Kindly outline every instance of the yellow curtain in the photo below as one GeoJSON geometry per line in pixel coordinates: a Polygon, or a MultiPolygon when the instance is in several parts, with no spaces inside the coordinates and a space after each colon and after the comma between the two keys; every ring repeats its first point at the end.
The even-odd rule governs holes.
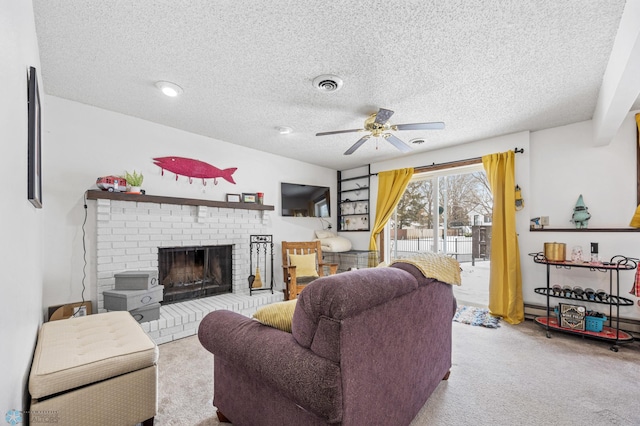
{"type": "Polygon", "coordinates": [[[493,207],[491,241],[491,256],[489,294],[489,310],[493,315],[500,316],[508,323],[517,324],[524,320],[524,306],[522,294],[522,282],[519,249],[516,229],[515,182],[514,170],[515,154],[512,150],[504,153],[493,154],[481,157],[483,164],[493,196],[493,207]]]}
{"type": "MultiPolygon", "coordinates": [[[[630,223],[630,226],[636,228],[640,228],[640,206],[639,204],[630,223]]],[[[637,149],[640,149],[640,113],[635,115],[636,122],[638,131],[637,132],[637,138],[638,138],[637,142],[638,144],[637,149]]]]}
{"type": "Polygon", "coordinates": [[[414,168],[407,168],[383,172],[378,173],[378,191],[376,207],[376,217],[371,236],[369,250],[373,251],[377,251],[377,245],[376,241],[377,237],[384,228],[394,210],[402,196],[414,172],[414,168]]]}

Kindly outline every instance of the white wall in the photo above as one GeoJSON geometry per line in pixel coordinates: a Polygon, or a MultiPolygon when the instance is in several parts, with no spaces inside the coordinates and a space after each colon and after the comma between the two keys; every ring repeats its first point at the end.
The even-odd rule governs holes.
{"type": "MultiPolygon", "coordinates": [[[[591,147],[593,138],[591,121],[539,131],[531,133],[531,189],[528,201],[532,217],[543,215],[550,217],[550,227],[570,228],[574,225],[569,222],[575,203],[581,193],[592,217],[588,224],[588,228],[628,228],[637,204],[636,185],[636,130],[634,113],[630,113],[624,121],[616,136],[608,146],[591,147]]],[[[534,293],[533,289],[544,285],[546,278],[546,267],[533,263],[527,253],[542,251],[545,242],[565,242],[569,253],[573,246],[580,245],[588,257],[590,242],[599,242],[600,258],[608,261],[614,254],[640,258],[640,233],[632,232],[527,232],[521,235],[520,246],[522,256],[524,300],[529,303],[543,305],[547,302],[544,297],[534,293]]],[[[553,284],[609,289],[609,274],[581,269],[567,272],[551,270],[551,280],[553,284]]],[[[620,294],[635,301],[634,297],[628,293],[634,280],[634,272],[621,272],[620,294]]],[[[640,319],[640,306],[620,307],[620,316],[628,318],[640,319]]],[[[601,310],[607,308],[601,304],[601,310]]]]}
{"type": "MultiPolygon", "coordinates": [[[[47,143],[42,152],[47,158],[43,188],[47,204],[45,219],[45,248],[44,307],[81,300],[83,269],[82,225],[84,218],[83,195],[87,189],[94,188],[97,176],[123,173],[134,169],[145,174],[143,186],[147,194],[224,201],[226,193],[265,192],[265,204],[275,205],[275,211],[270,212],[267,225],[274,237],[276,284],[282,286],[280,242],[284,240],[299,241],[314,239],[314,230],[323,228],[318,218],[281,217],[280,212],[280,182],[291,182],[331,187],[332,221],[335,227],[336,207],[336,171],[234,145],[139,119],[51,96],[45,96],[48,118],[45,128],[47,143]],[[184,176],[176,181],[174,173],[166,171],[163,177],[160,168],[153,164],[152,157],[179,156],[201,160],[221,169],[232,167],[239,168],[234,174],[235,185],[219,178],[216,186],[209,179],[206,186],[196,179],[190,185],[184,176]]],[[[93,244],[93,229],[87,228],[87,244],[93,244]]],[[[91,272],[93,258],[89,256],[88,276],[91,272]]],[[[85,298],[92,298],[96,295],[85,293],[85,298]]],[[[84,281],[89,289],[88,278],[84,281]]]]}
{"type": "MultiPolygon", "coordinates": [[[[40,67],[32,5],[30,1],[7,0],[0,3],[0,81],[4,82],[0,101],[0,158],[3,164],[0,168],[0,181],[4,182],[1,192],[0,211],[0,269],[2,273],[2,296],[0,300],[0,340],[2,347],[0,358],[2,377],[0,381],[0,413],[3,417],[10,409],[23,410],[23,396],[37,332],[41,319],[42,281],[41,251],[43,210],[36,210],[27,199],[27,74],[29,66],[40,67]]],[[[45,199],[45,210],[49,200],[45,199]]],[[[42,113],[46,120],[46,111],[42,113]]]]}

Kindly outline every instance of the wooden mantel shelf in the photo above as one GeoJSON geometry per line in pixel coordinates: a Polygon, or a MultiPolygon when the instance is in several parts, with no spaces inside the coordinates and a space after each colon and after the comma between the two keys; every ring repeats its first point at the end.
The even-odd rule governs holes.
{"type": "Polygon", "coordinates": [[[85,197],[90,200],[104,199],[124,201],[141,202],[164,204],[202,206],[238,209],[272,211],[276,209],[271,205],[265,205],[253,203],[233,202],[218,201],[199,199],[160,196],[136,194],[117,192],[111,192],[99,190],[88,190],[85,197]]]}
{"type": "Polygon", "coordinates": [[[530,229],[531,232],[640,232],[640,228],[581,228],[544,228],[540,229],[530,229]]]}

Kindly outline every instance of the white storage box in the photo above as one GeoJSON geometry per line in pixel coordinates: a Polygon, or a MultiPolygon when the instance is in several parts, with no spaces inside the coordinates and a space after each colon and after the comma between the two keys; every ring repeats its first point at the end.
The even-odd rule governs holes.
{"type": "Polygon", "coordinates": [[[114,274],[115,280],[115,290],[149,290],[158,285],[158,270],[144,270],[142,271],[127,271],[114,274]]]}
{"type": "Polygon", "coordinates": [[[149,305],[136,309],[130,311],[130,313],[139,323],[146,322],[159,319],[160,315],[160,303],[156,303],[149,305]]]}
{"type": "Polygon", "coordinates": [[[104,300],[104,308],[108,310],[123,311],[130,311],[148,305],[161,302],[163,299],[163,292],[164,286],[159,285],[150,290],[137,290],[127,291],[119,290],[105,291],[103,292],[104,300]]]}

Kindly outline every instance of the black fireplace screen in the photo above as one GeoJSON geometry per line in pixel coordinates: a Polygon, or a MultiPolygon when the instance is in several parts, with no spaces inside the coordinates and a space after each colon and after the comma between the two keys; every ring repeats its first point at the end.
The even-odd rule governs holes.
{"type": "Polygon", "coordinates": [[[158,257],[159,281],[164,287],[164,297],[163,304],[178,302],[208,296],[232,292],[232,245],[223,245],[221,246],[179,247],[167,248],[159,248],[158,257]]]}

